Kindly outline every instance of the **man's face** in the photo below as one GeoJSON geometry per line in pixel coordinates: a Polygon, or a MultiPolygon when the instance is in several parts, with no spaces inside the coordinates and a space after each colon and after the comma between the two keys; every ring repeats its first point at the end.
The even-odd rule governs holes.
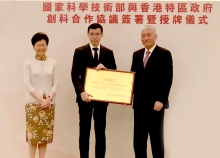
{"type": "Polygon", "coordinates": [[[89,29],[88,36],[89,39],[91,44],[95,47],[97,47],[98,46],[101,39],[103,35],[101,32],[101,29],[99,28],[95,29],[89,29]]]}
{"type": "Polygon", "coordinates": [[[154,45],[157,38],[157,33],[156,35],[152,29],[143,29],[141,32],[141,39],[142,43],[148,50],[152,48],[154,45]]]}

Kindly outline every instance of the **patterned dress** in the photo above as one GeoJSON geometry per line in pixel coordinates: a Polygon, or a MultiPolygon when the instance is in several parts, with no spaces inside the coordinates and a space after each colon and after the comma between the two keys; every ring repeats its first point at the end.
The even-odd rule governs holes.
{"type": "Polygon", "coordinates": [[[49,105],[49,107],[44,109],[39,108],[39,105],[37,104],[26,104],[25,110],[26,112],[26,133],[27,139],[26,141],[32,144],[44,144],[51,143],[53,140],[54,118],[55,112],[55,108],[54,104],[49,105]]]}

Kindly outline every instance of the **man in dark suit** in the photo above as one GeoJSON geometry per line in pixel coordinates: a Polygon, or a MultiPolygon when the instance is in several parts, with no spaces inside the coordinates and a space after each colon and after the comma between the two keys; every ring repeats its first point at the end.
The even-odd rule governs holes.
{"type": "Polygon", "coordinates": [[[134,98],[133,102],[134,116],[134,138],[133,142],[135,155],[135,158],[147,158],[147,152],[146,154],[147,144],[148,135],[149,133],[151,145],[153,158],[164,158],[164,140],[163,135],[164,125],[163,127],[164,119],[164,109],[167,109],[169,106],[168,102],[168,98],[173,78],[173,72],[172,57],[170,51],[157,45],[156,42],[157,36],[155,28],[150,25],[146,25],[141,30],[141,38],[144,48],[138,50],[133,53],[133,58],[132,62],[131,71],[136,72],[135,76],[134,89],[134,98]]]}
{"type": "Polygon", "coordinates": [[[106,142],[105,132],[106,126],[106,116],[108,103],[103,102],[91,101],[90,98],[92,95],[86,92],[84,88],[84,83],[86,71],[86,67],[92,67],[98,70],[105,69],[116,69],[115,59],[114,56],[113,51],[101,45],[100,41],[103,35],[103,27],[97,23],[92,23],[88,28],[88,36],[90,43],[80,47],[76,48],[73,58],[72,70],[71,74],[73,83],[77,97],[77,101],[79,109],[79,126],[80,130],[79,136],[79,140],[80,158],[89,158],[89,142],[91,125],[91,121],[92,115],[94,120],[94,126],[96,142],[95,145],[95,158],[105,158],[106,142]]]}

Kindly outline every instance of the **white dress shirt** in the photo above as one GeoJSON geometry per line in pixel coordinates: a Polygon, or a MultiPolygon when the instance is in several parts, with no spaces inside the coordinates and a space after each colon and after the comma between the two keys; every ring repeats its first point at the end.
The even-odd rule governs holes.
{"type": "Polygon", "coordinates": [[[89,44],[93,55],[93,59],[94,57],[95,50],[94,52],[93,48],[98,48],[97,52],[98,56],[98,60],[99,59],[100,49],[100,44],[96,47],[95,47],[90,43],[89,44]]]}
{"type": "Polygon", "coordinates": [[[149,50],[146,49],[146,46],[145,49],[143,60],[144,61],[146,54],[147,51],[150,51],[151,53],[149,55],[149,59],[151,55],[156,46],[156,44],[149,50]]]}

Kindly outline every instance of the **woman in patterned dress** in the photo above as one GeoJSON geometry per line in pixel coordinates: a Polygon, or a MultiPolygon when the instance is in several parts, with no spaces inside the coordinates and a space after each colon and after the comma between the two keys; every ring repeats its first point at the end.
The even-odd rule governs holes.
{"type": "Polygon", "coordinates": [[[38,147],[39,153],[39,158],[44,158],[45,156],[47,145],[53,141],[54,118],[55,112],[55,106],[54,101],[58,83],[58,80],[56,76],[57,66],[57,62],[52,59],[47,57],[45,54],[47,50],[49,39],[47,35],[41,32],[37,32],[32,38],[31,41],[36,54],[31,58],[25,61],[24,68],[24,81],[26,90],[25,99],[26,103],[25,107],[26,115],[26,140],[29,144],[29,152],[30,158],[35,158],[36,151],[38,147]]]}

